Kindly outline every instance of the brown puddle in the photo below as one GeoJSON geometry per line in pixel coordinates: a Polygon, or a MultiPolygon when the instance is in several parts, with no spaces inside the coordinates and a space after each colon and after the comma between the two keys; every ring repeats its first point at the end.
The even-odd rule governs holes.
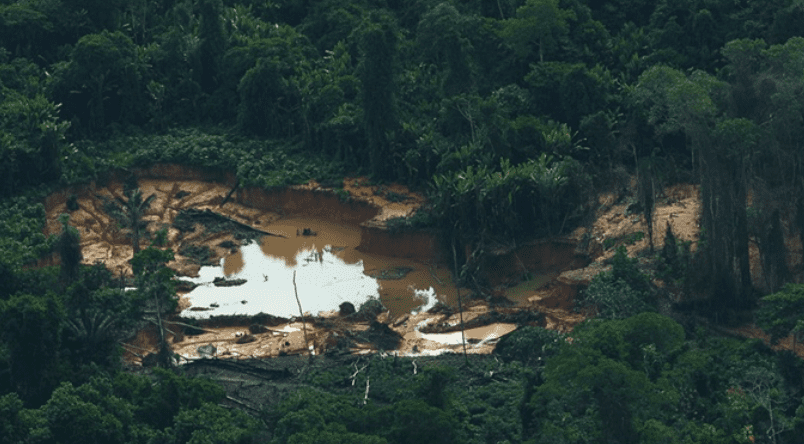
{"type": "Polygon", "coordinates": [[[409,259],[380,256],[358,251],[361,235],[361,227],[353,224],[331,222],[316,218],[299,217],[278,220],[261,228],[277,235],[263,237],[260,243],[243,246],[223,259],[221,266],[200,268],[199,277],[190,280],[201,285],[184,296],[192,305],[182,312],[182,316],[200,318],[221,315],[252,315],[264,313],[287,318],[300,315],[298,307],[299,302],[305,312],[313,314],[337,310],[341,303],[350,302],[357,308],[369,298],[379,299],[394,318],[416,310],[427,310],[439,300],[446,303],[455,300],[455,291],[449,271],[443,266],[429,265],[409,259]],[[229,287],[217,287],[212,284],[215,278],[246,279],[245,284],[229,287]],[[293,287],[294,272],[296,288],[293,287]]]}
{"type": "MultiPolygon", "coordinates": [[[[146,214],[150,233],[168,225],[168,247],[176,251],[176,260],[168,264],[182,276],[196,276],[199,282],[214,275],[231,279],[245,276],[246,282],[233,287],[210,287],[229,298],[196,303],[196,308],[228,308],[233,313],[253,313],[260,303],[270,307],[282,304],[289,315],[298,318],[298,306],[293,295],[292,276],[295,269],[299,296],[305,313],[330,312],[317,321],[307,321],[309,341],[317,354],[341,347],[342,337],[355,339],[346,351],[359,352],[377,351],[377,347],[358,341],[359,333],[369,329],[369,322],[352,321],[333,315],[343,298],[335,297],[356,289],[355,307],[371,295],[378,298],[388,310],[377,318],[402,338],[396,353],[415,355],[460,350],[456,333],[420,333],[422,325],[457,325],[458,313],[410,313],[422,304],[416,293],[432,288],[438,299],[455,308],[457,299],[448,267],[440,263],[435,235],[425,232],[391,234],[384,226],[388,218],[413,214],[425,198],[395,184],[385,190],[366,184],[364,179],[345,179],[343,189],[351,196],[348,200],[313,183],[279,190],[239,189],[224,203],[236,183],[231,175],[172,165],[162,165],[136,172],[144,195],[156,194],[156,199],[146,214]],[[234,233],[208,231],[201,227],[187,233],[172,226],[177,214],[188,209],[208,210],[249,227],[274,234],[251,246],[242,246],[234,233]],[[207,246],[220,265],[200,274],[198,261],[178,253],[186,246],[207,246]],[[304,236],[305,227],[316,235],[304,236]],[[281,294],[289,299],[280,303],[281,294]],[[256,272],[248,271],[256,263],[256,272]]],[[[627,204],[617,204],[617,196],[601,196],[601,209],[592,228],[580,228],[567,239],[549,239],[522,245],[514,250],[491,256],[480,269],[496,295],[504,296],[518,306],[544,314],[543,326],[567,332],[585,318],[573,310],[575,295],[605,268],[601,260],[612,257],[615,248],[604,249],[607,240],[618,244],[630,234],[647,231],[639,216],[628,215],[627,204]],[[575,248],[584,236],[590,239],[588,248],[579,254],[575,248]]],[[[116,274],[130,274],[131,240],[103,208],[103,200],[122,196],[122,179],[111,177],[104,186],[91,185],[54,193],[45,201],[48,220],[46,235],[60,232],[59,213],[66,213],[68,197],[73,193],[79,209],[71,212],[71,224],[79,228],[85,265],[100,261],[116,274]]],[[[172,349],[189,360],[198,357],[197,346],[214,344],[220,357],[267,357],[282,354],[308,354],[301,323],[291,321],[255,335],[251,343],[238,343],[250,326],[210,327],[200,336],[175,337],[172,349]]],[[[671,224],[678,238],[696,244],[699,200],[695,186],[682,186],[666,191],[668,202],[657,205],[654,233],[662,233],[666,224],[671,224]]],[[[468,353],[491,353],[496,338],[513,330],[514,324],[501,322],[466,330],[468,353]]],[[[129,360],[136,354],[156,350],[155,332],[145,329],[127,343],[129,360]]],[[[471,301],[463,291],[465,322],[492,311],[487,303],[471,301]]],[[[646,238],[626,244],[630,255],[648,247],[646,238]]],[[[801,270],[801,245],[796,246],[791,268],[801,270]]],[[[56,255],[41,264],[57,264],[56,255]]],[[[661,236],[657,236],[656,248],[661,248],[661,236]]],[[[186,296],[180,304],[187,308],[186,296]]]]}
{"type": "MultiPolygon", "coordinates": [[[[206,284],[196,289],[200,293],[183,295],[180,305],[186,315],[243,314],[269,313],[298,318],[299,311],[293,287],[293,272],[296,271],[296,288],[304,313],[322,313],[339,327],[335,328],[308,325],[310,340],[318,353],[330,349],[334,337],[367,329],[369,324],[332,317],[341,302],[350,301],[357,307],[370,297],[378,298],[388,310],[378,318],[404,338],[397,351],[406,354],[423,354],[433,350],[457,350],[454,333],[421,334],[418,329],[423,322],[458,322],[457,314],[432,314],[421,312],[437,300],[457,308],[457,293],[448,267],[439,261],[436,236],[427,232],[391,233],[383,227],[387,218],[412,214],[424,201],[423,197],[397,185],[382,187],[367,185],[364,179],[345,179],[343,188],[352,196],[349,200],[312,184],[276,190],[241,189],[226,199],[234,187],[234,179],[225,174],[172,165],[163,165],[136,172],[139,186],[145,196],[153,194],[157,197],[145,216],[149,233],[168,226],[168,247],[176,251],[176,260],[169,264],[178,274],[206,284]],[[243,245],[235,233],[210,230],[197,223],[192,230],[181,230],[174,226],[177,215],[190,209],[207,210],[258,231],[272,233],[249,245],[243,245]],[[208,246],[217,267],[200,267],[198,260],[178,253],[189,246],[208,246]],[[211,284],[214,278],[238,279],[237,285],[217,287],[211,284]]],[[[55,193],[47,198],[48,235],[60,232],[58,214],[68,212],[66,202],[74,193],[79,209],[71,212],[71,223],[81,231],[84,263],[104,262],[114,273],[130,275],[131,242],[125,231],[104,210],[104,201],[123,196],[122,178],[110,177],[103,186],[92,184],[55,193]]],[[[196,346],[213,343],[220,345],[218,356],[274,356],[281,353],[308,353],[297,324],[274,327],[283,331],[256,334],[257,341],[237,345],[237,335],[248,330],[248,325],[237,327],[208,327],[209,332],[199,336],[175,337],[173,350],[188,358],[197,357],[196,346]]],[[[561,266],[536,258],[553,245],[541,243],[516,252],[515,258],[502,257],[491,268],[499,281],[511,286],[509,263],[524,264],[532,279],[524,284],[501,291],[517,305],[540,310],[545,304],[533,295],[554,292],[549,282],[561,266]],[[550,272],[542,273],[540,268],[549,265],[550,272]]],[[[470,353],[489,353],[495,338],[514,329],[513,325],[497,323],[467,331],[470,353]]],[[[578,316],[567,316],[572,300],[561,296],[563,306],[550,309],[547,324],[559,329],[568,318],[570,327],[581,320],[578,316]]],[[[470,303],[468,291],[462,291],[466,321],[490,309],[481,300],[470,303]]],[[[156,350],[154,339],[144,331],[128,344],[134,348],[156,350]]],[[[511,276],[523,271],[518,267],[511,276]]]]}

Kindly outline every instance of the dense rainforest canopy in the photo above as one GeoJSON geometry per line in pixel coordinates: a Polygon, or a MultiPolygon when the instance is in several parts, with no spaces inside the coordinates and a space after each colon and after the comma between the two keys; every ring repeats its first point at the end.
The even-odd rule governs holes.
{"type": "Polygon", "coordinates": [[[572,342],[544,331],[521,330],[509,342],[503,365],[473,386],[441,369],[398,384],[401,372],[377,364],[371,379],[405,388],[379,396],[378,405],[358,407],[360,395],[338,389],[326,373],[304,380],[311,387],[255,419],[219,407],[223,395],[213,385],[163,372],[146,379],[120,373],[115,343],[148,303],[169,309],[169,273],[159,273],[169,258],[156,241],[138,256],[141,290],[133,297],[120,292],[105,268],[80,266],[79,234],[65,225],[61,236],[44,237],[43,195],[57,187],[84,184],[111,171],[168,162],[222,169],[234,173],[242,186],[278,187],[314,179],[329,185],[354,172],[413,185],[430,194],[431,207],[398,225],[441,230],[446,243],[470,247],[456,249],[460,278],[469,283],[474,257],[527,238],[567,233],[594,210],[596,191],[638,180],[638,200],[647,220],[662,185],[683,181],[701,185],[701,238],[694,256],[681,245],[662,252],[663,270],[708,311],[727,313],[756,308],[758,297],[768,293],[757,320],[777,338],[804,330],[802,292],[786,263],[785,238],[804,237],[804,3],[799,0],[337,0],[71,0],[0,0],[0,396],[0,442],[245,442],[266,432],[278,442],[424,442],[437,429],[444,442],[794,442],[804,434],[802,363],[791,354],[774,354],[759,344],[708,338],[654,313],[628,317],[651,305],[650,286],[626,258],[590,286],[587,296],[606,320],[589,322],[572,342]],[[757,244],[764,282],[751,281],[748,243],[757,244]],[[61,269],[30,267],[51,250],[61,255],[61,269]]]}

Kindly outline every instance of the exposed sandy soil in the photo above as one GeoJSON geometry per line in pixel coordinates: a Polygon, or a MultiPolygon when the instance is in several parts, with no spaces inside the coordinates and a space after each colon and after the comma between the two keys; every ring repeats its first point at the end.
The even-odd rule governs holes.
{"type": "MultiPolygon", "coordinates": [[[[239,223],[288,238],[288,253],[288,261],[298,249],[295,228],[314,225],[314,218],[329,218],[363,227],[362,239],[340,240],[356,248],[364,247],[379,254],[374,264],[366,260],[366,270],[382,269],[383,255],[412,258],[436,280],[448,280],[448,267],[440,266],[433,252],[434,240],[428,237],[386,238],[380,227],[390,218],[410,215],[425,202],[424,197],[398,185],[372,186],[363,178],[347,178],[342,188],[353,198],[347,203],[314,182],[272,193],[259,190],[238,190],[222,205],[234,182],[220,183],[182,169],[181,180],[139,177],[139,186],[145,196],[157,196],[146,215],[149,233],[168,226],[168,247],[174,249],[176,259],[168,265],[180,275],[195,276],[201,265],[177,252],[185,245],[207,245],[217,261],[225,256],[231,272],[237,269],[237,249],[219,245],[226,241],[239,244],[230,232],[211,233],[198,225],[194,232],[184,233],[171,226],[181,209],[208,209],[239,223]],[[291,222],[301,217],[304,222],[291,222]]],[[[574,297],[596,274],[609,268],[605,264],[620,243],[626,246],[631,257],[648,249],[648,238],[635,240],[632,233],[647,232],[642,216],[628,213],[629,202],[612,194],[603,194],[599,199],[600,208],[591,226],[579,228],[563,240],[527,244],[505,256],[500,256],[487,277],[497,283],[493,294],[520,307],[545,313],[544,327],[568,332],[585,318],[574,310],[574,297]],[[529,280],[521,283],[523,272],[529,272],[529,280]],[[579,265],[578,258],[586,258],[587,266],[579,265]]],[[[313,322],[307,317],[307,345],[300,319],[269,327],[267,332],[254,334],[254,341],[238,345],[241,336],[248,333],[248,325],[233,327],[205,327],[208,332],[193,336],[176,335],[172,347],[184,359],[198,359],[198,346],[213,344],[219,357],[246,358],[310,353],[309,344],[316,353],[364,353],[377,350],[359,335],[370,327],[368,321],[346,321],[333,312],[313,322]]],[[[102,262],[116,274],[130,275],[131,240],[117,222],[103,210],[104,201],[124,196],[122,182],[112,180],[104,186],[92,186],[56,193],[47,199],[47,235],[61,231],[57,215],[67,212],[67,199],[74,193],[79,209],[71,213],[71,224],[80,229],[84,263],[102,262]]],[[[406,308],[383,313],[378,318],[402,339],[396,353],[403,355],[423,355],[446,351],[461,351],[460,341],[454,333],[423,334],[418,329],[427,324],[459,324],[458,314],[406,314],[406,308]]],[[[654,247],[661,249],[666,225],[670,223],[677,238],[690,242],[695,250],[698,234],[699,195],[696,186],[679,185],[668,188],[657,202],[654,226],[654,247]]],[[[490,353],[499,337],[514,330],[514,324],[498,323],[466,331],[467,353],[490,353]]],[[[156,349],[156,332],[145,328],[126,344],[126,359],[133,362],[156,349]]],[[[492,310],[487,303],[476,302],[463,313],[465,322],[492,310]]],[[[762,337],[761,332],[746,326],[737,332],[745,336],[762,337]]],[[[393,287],[405,282],[387,281],[387,298],[401,291],[393,287]]],[[[801,267],[800,244],[790,258],[791,265],[801,267]]],[[[752,272],[760,274],[755,246],[752,250],[752,272]]],[[[448,303],[458,301],[454,290],[442,290],[448,303]]],[[[174,177],[176,167],[169,167],[163,173],[174,177]]],[[[180,310],[188,307],[189,301],[180,299],[180,310]]],[[[169,330],[179,332],[180,326],[167,324],[169,330]]],[[[789,339],[779,346],[792,348],[789,339]]],[[[804,354],[804,346],[798,346],[799,354],[804,354]]],[[[795,248],[796,239],[787,238],[795,248]]]]}
{"type": "MultiPolygon", "coordinates": [[[[618,196],[606,192],[599,197],[599,202],[602,208],[595,220],[589,235],[602,246],[609,239],[613,242],[612,247],[602,251],[597,260],[604,260],[613,256],[616,249],[614,245],[625,244],[630,257],[649,248],[647,226],[641,214],[627,214],[630,203],[623,199],[617,203],[618,196]],[[643,239],[633,242],[623,242],[627,236],[639,232],[645,233],[643,239]]],[[[664,244],[664,236],[667,224],[671,226],[677,239],[692,242],[693,251],[698,240],[699,228],[700,199],[697,185],[678,184],[664,190],[664,197],[658,200],[656,204],[653,228],[655,249],[661,249],[664,244]]],[[[581,228],[572,235],[581,236],[586,230],[581,228]]]]}
{"type": "MultiPolygon", "coordinates": [[[[586,318],[574,310],[574,301],[578,291],[587,286],[596,275],[612,268],[604,263],[614,255],[617,246],[625,245],[630,256],[636,256],[649,248],[645,219],[639,214],[628,214],[630,203],[627,198],[606,192],[599,197],[599,208],[590,227],[580,227],[568,236],[569,241],[576,242],[589,239],[583,252],[592,262],[586,266],[553,267],[548,262],[542,268],[553,272],[546,274],[537,274],[534,282],[521,284],[506,290],[508,299],[525,304],[544,313],[546,317],[546,327],[566,332],[586,318]],[[640,240],[629,239],[630,234],[644,232],[646,236],[640,240]]],[[[665,229],[668,222],[679,240],[692,242],[693,250],[698,238],[698,224],[699,200],[697,187],[683,184],[670,187],[664,191],[664,197],[657,201],[654,224],[654,248],[659,249],[663,246],[665,229]]],[[[553,257],[561,252],[550,253],[553,257]]],[[[568,259],[565,263],[573,264],[568,259]]]]}
{"type": "Polygon", "coordinates": [[[422,195],[410,191],[407,187],[397,184],[388,184],[379,186],[371,185],[366,177],[346,178],[343,187],[351,196],[368,201],[380,208],[380,212],[368,223],[377,222],[384,222],[391,218],[408,216],[425,203],[425,199],[422,195]],[[390,199],[395,196],[397,199],[390,199]]]}
{"type": "MultiPolygon", "coordinates": [[[[266,224],[279,218],[278,214],[259,210],[235,203],[229,202],[223,207],[218,206],[231,188],[223,184],[200,181],[179,181],[156,179],[139,179],[139,187],[145,197],[152,195],[157,196],[143,218],[149,222],[147,229],[151,235],[164,226],[168,227],[168,246],[175,251],[175,260],[168,265],[181,275],[190,276],[196,275],[200,265],[178,253],[183,245],[208,245],[219,259],[229,251],[218,244],[227,240],[236,242],[230,233],[207,233],[201,228],[183,237],[178,229],[171,226],[180,210],[191,208],[211,210],[246,224],[266,224]]],[[[90,186],[75,192],[79,209],[70,213],[70,224],[80,230],[83,263],[90,264],[101,261],[113,272],[131,275],[131,267],[129,261],[133,255],[133,248],[127,230],[123,230],[118,222],[104,211],[104,199],[124,198],[123,185],[119,182],[111,182],[105,187],[90,186]]],[[[59,233],[61,229],[58,219],[59,214],[68,212],[66,203],[70,193],[65,192],[50,195],[46,207],[48,222],[46,228],[47,234],[59,233]]],[[[147,247],[150,235],[144,235],[140,247],[147,247]]]]}
{"type": "MultiPolygon", "coordinates": [[[[271,356],[294,355],[308,355],[311,348],[314,355],[334,352],[358,354],[376,352],[377,348],[369,343],[358,339],[348,341],[348,346],[339,348],[339,339],[358,337],[370,327],[370,322],[354,322],[341,319],[335,312],[324,315],[325,329],[318,322],[309,320],[305,323],[297,321],[272,327],[262,333],[254,334],[254,342],[239,344],[237,340],[250,333],[248,327],[217,327],[199,335],[187,336],[173,343],[173,351],[188,360],[199,359],[198,347],[211,344],[217,348],[217,357],[228,357],[242,359],[271,356]],[[305,344],[305,324],[308,344],[305,344]]],[[[389,326],[401,339],[400,346],[392,352],[401,356],[438,354],[446,351],[462,352],[460,332],[429,334],[419,333],[418,328],[429,323],[460,324],[459,315],[436,315],[425,313],[402,316],[396,319],[390,319],[387,312],[380,315],[376,321],[389,326]]],[[[515,329],[514,324],[496,323],[490,325],[466,330],[467,353],[479,354],[490,353],[499,338],[515,329]]],[[[144,332],[134,345],[140,348],[155,348],[156,338],[154,332],[144,332]]],[[[478,306],[464,311],[464,321],[468,322],[488,311],[488,307],[478,306]]]]}
{"type": "MultiPolygon", "coordinates": [[[[352,261],[360,241],[360,231],[334,229],[325,220],[303,216],[305,212],[298,207],[300,202],[324,198],[310,211],[315,217],[324,214],[346,223],[362,220],[373,226],[383,225],[388,219],[412,214],[424,201],[424,197],[398,185],[371,186],[365,178],[346,178],[343,187],[353,199],[364,206],[342,204],[331,195],[319,194],[323,190],[314,182],[295,187],[295,195],[285,190],[275,195],[252,190],[236,193],[221,206],[233,185],[189,177],[180,180],[146,177],[137,180],[144,197],[154,195],[155,199],[145,214],[148,234],[143,235],[141,247],[146,247],[154,232],[163,227],[168,228],[167,247],[174,250],[175,260],[168,264],[180,276],[196,276],[201,265],[195,259],[183,256],[178,252],[187,245],[207,245],[213,252],[212,262],[224,257],[226,273],[237,272],[238,248],[220,246],[227,241],[239,246],[239,241],[229,232],[212,233],[199,224],[193,232],[182,232],[172,226],[179,212],[186,209],[209,210],[238,222],[276,235],[261,243],[264,249],[270,244],[270,256],[283,256],[290,265],[298,251],[314,240],[321,244],[332,244],[347,247],[345,260],[352,261]],[[322,233],[322,237],[308,238],[297,234],[304,227],[322,233]]],[[[131,276],[130,260],[133,254],[129,233],[104,210],[104,203],[124,197],[123,182],[112,180],[104,186],[91,185],[80,189],[68,190],[51,195],[46,202],[48,221],[45,229],[48,235],[60,232],[58,214],[67,213],[67,200],[74,194],[79,208],[71,213],[70,224],[80,229],[83,264],[102,262],[116,274],[131,276]]],[[[179,325],[166,323],[168,331],[177,333],[173,338],[173,351],[188,359],[198,358],[197,346],[215,344],[217,355],[235,358],[260,357],[308,353],[301,322],[291,321],[285,324],[270,327],[270,331],[254,335],[255,341],[242,344],[236,343],[243,333],[248,333],[248,326],[230,327],[205,327],[209,332],[195,336],[184,336],[179,325]]],[[[393,296],[407,292],[405,280],[383,280],[380,297],[393,309],[381,315],[379,320],[389,324],[401,339],[398,353],[433,353],[437,350],[457,350],[454,335],[422,335],[415,328],[428,322],[458,322],[441,315],[407,314],[406,300],[393,296]]],[[[337,343],[339,335],[353,336],[368,328],[368,322],[346,322],[330,312],[328,328],[319,328],[307,322],[307,337],[316,353],[324,353],[337,343]]],[[[455,290],[441,284],[449,281],[449,270],[430,259],[410,273],[420,280],[433,279],[432,284],[447,302],[456,301],[455,290]]],[[[467,332],[469,353],[490,353],[496,339],[514,329],[512,325],[500,324],[467,332]]],[[[145,328],[125,344],[127,360],[134,361],[156,350],[157,336],[153,328],[145,328]]],[[[361,255],[367,274],[383,270],[391,260],[395,266],[404,265],[406,260],[367,254],[361,255]]],[[[358,353],[374,350],[367,342],[351,341],[351,352],[358,353]]],[[[475,317],[474,311],[484,312],[487,308],[476,308],[465,312],[466,322],[475,317]]],[[[179,310],[190,308],[190,301],[180,294],[179,310]]]]}

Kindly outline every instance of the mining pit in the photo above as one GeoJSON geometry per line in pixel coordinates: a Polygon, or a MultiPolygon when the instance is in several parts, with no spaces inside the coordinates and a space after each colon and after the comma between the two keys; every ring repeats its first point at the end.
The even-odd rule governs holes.
{"type": "MultiPolygon", "coordinates": [[[[381,349],[404,355],[431,355],[463,349],[455,329],[461,320],[457,308],[457,294],[448,265],[438,254],[438,239],[430,232],[391,232],[385,225],[389,218],[411,216],[425,201],[422,196],[399,185],[372,185],[364,178],[347,178],[338,192],[312,183],[276,190],[239,188],[234,178],[219,172],[173,165],[160,165],[132,173],[143,198],[155,196],[144,216],[148,233],[142,237],[142,249],[160,228],[167,231],[167,246],[175,252],[175,260],[167,265],[177,272],[179,309],[164,324],[172,339],[172,350],[183,360],[199,359],[211,349],[216,357],[246,358],[315,353],[368,353],[381,349]],[[355,313],[342,312],[344,307],[355,307],[355,313]]],[[[133,178],[118,172],[98,182],[53,193],[46,201],[48,235],[60,232],[59,214],[70,213],[70,223],[80,231],[84,264],[102,263],[122,279],[131,279],[132,241],[128,231],[109,213],[109,202],[126,199],[124,188],[133,178]]],[[[461,289],[468,353],[490,353],[497,339],[517,328],[505,317],[532,308],[526,298],[505,308],[492,308],[485,301],[473,300],[470,290],[461,289]],[[494,321],[470,322],[487,317],[494,312],[494,321]]],[[[152,326],[143,328],[124,344],[126,361],[135,362],[156,351],[158,334],[152,326]]],[[[568,311],[565,319],[552,321],[569,329],[582,318],[568,311]]],[[[532,322],[547,325],[543,316],[532,322]]],[[[45,262],[56,263],[57,256],[45,262]]]]}
{"type": "MultiPolygon", "coordinates": [[[[232,174],[176,165],[159,165],[129,173],[115,173],[101,181],[56,192],[46,199],[47,235],[60,232],[59,214],[70,213],[70,223],[80,231],[84,264],[102,263],[121,278],[131,277],[132,242],[129,234],[106,210],[110,201],[124,198],[124,182],[134,179],[143,196],[155,196],[143,219],[149,223],[141,247],[160,229],[167,229],[167,246],[175,252],[175,260],[169,263],[180,281],[179,310],[164,322],[180,362],[211,356],[241,359],[314,354],[362,354],[382,350],[412,357],[462,351],[461,318],[465,324],[466,353],[491,353],[498,338],[527,323],[567,332],[585,318],[573,308],[575,296],[598,273],[609,268],[604,263],[615,251],[605,245],[644,230],[644,222],[613,195],[601,195],[595,223],[560,238],[536,240],[495,252],[484,260],[480,271],[492,287],[490,300],[475,298],[468,289],[455,288],[448,261],[441,257],[438,238],[431,231],[400,232],[387,229],[388,219],[413,215],[426,202],[423,196],[400,185],[375,185],[362,178],[346,178],[338,190],[324,188],[315,182],[273,190],[239,187],[232,174]],[[457,313],[459,291],[465,312],[457,313]]],[[[666,224],[671,223],[678,239],[697,242],[698,195],[695,187],[688,185],[666,189],[664,201],[657,206],[654,233],[662,233],[666,224]]],[[[157,334],[153,326],[141,329],[124,344],[126,361],[136,363],[157,349],[157,334]]],[[[647,248],[647,238],[632,238],[626,244],[630,254],[647,248]]],[[[661,234],[654,242],[661,249],[661,234]]]]}

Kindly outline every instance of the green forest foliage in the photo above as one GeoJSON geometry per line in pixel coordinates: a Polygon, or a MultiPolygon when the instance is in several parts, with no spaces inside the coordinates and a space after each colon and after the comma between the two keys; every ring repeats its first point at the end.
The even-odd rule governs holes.
{"type": "MultiPolygon", "coordinates": [[[[798,133],[802,131],[799,64],[801,41],[797,25],[804,17],[804,8],[794,0],[731,2],[606,2],[574,0],[507,0],[494,3],[423,0],[411,2],[198,1],[138,2],[3,2],[0,13],[5,32],[0,57],[0,154],[3,182],[0,194],[9,195],[39,183],[81,184],[112,168],[175,161],[235,171],[244,185],[277,186],[357,172],[414,184],[433,194],[436,227],[458,233],[459,241],[482,252],[491,242],[508,242],[520,236],[555,234],[571,229],[588,210],[593,188],[620,166],[663,165],[640,177],[655,182],[654,175],[701,180],[704,198],[720,205],[705,205],[702,221],[708,241],[700,263],[701,276],[716,276],[702,291],[715,296],[719,304],[750,305],[751,283],[745,260],[735,267],[731,259],[747,257],[748,226],[742,201],[748,190],[768,194],[758,211],[767,225],[793,211],[804,214],[804,200],[795,198],[797,211],[779,203],[800,195],[798,133]]],[[[775,291],[788,276],[781,269],[766,286],[775,291]]],[[[780,258],[765,254],[769,266],[779,270],[780,258]]]]}
{"type": "Polygon", "coordinates": [[[311,387],[290,394],[284,402],[268,408],[264,414],[275,443],[312,442],[313,436],[326,436],[329,442],[420,442],[419,437],[429,433],[428,442],[494,443],[498,442],[625,443],[701,443],[796,442],[804,424],[801,374],[804,364],[790,353],[775,354],[760,342],[719,338],[702,329],[690,338],[677,322],[655,313],[643,313],[623,320],[589,320],[567,336],[536,327],[523,327],[501,341],[495,353],[500,360],[487,359],[462,367],[429,367],[414,374],[413,359],[385,357],[364,358],[348,368],[329,369],[313,367],[304,379],[311,387]],[[368,397],[364,396],[367,383],[370,388],[368,397]],[[401,427],[405,435],[395,435],[401,427]]]}
{"type": "Polygon", "coordinates": [[[527,327],[500,342],[500,362],[481,369],[450,368],[412,374],[409,361],[377,361],[349,380],[352,369],[311,371],[302,382],[309,386],[277,405],[266,406],[258,421],[219,406],[223,394],[212,384],[157,370],[152,379],[120,373],[117,340],[140,319],[145,301],[161,313],[173,304],[167,251],[145,248],[137,258],[139,292],[129,292],[101,266],[80,266],[80,232],[45,237],[43,198],[52,188],[103,179],[109,171],[171,162],[234,172],[242,186],[279,187],[315,179],[334,184],[348,174],[368,174],[375,182],[400,181],[429,193],[432,208],[394,226],[433,226],[458,248],[458,267],[469,261],[464,247],[477,254],[528,238],[570,232],[594,208],[595,192],[628,172],[638,178],[641,204],[652,204],[660,184],[683,180],[701,184],[701,238],[694,255],[687,244],[664,249],[657,274],[717,313],[754,307],[757,293],[772,293],[761,301],[756,321],[776,339],[801,332],[801,291],[787,266],[783,234],[804,236],[804,75],[804,4],[797,0],[501,0],[495,1],[395,0],[169,0],[1,0],[0,5],[0,442],[250,442],[259,428],[277,442],[434,442],[498,442],[793,443],[804,434],[802,362],[786,352],[774,354],[757,342],[723,339],[682,327],[656,313],[659,294],[632,259],[618,252],[611,272],[600,275],[584,293],[584,304],[600,316],[568,336],[527,327]],[[749,241],[758,246],[765,279],[752,283],[748,260],[749,241]],[[36,267],[50,253],[61,257],[61,267],[36,267]],[[371,393],[365,404],[362,391],[371,379],[371,393]]]}
{"type": "Polygon", "coordinates": [[[656,298],[656,291],[652,288],[649,277],[640,271],[637,258],[628,258],[625,246],[620,246],[612,259],[612,270],[599,273],[591,282],[576,302],[582,308],[600,318],[607,319],[621,319],[630,317],[646,311],[655,311],[654,302],[656,298]]]}

